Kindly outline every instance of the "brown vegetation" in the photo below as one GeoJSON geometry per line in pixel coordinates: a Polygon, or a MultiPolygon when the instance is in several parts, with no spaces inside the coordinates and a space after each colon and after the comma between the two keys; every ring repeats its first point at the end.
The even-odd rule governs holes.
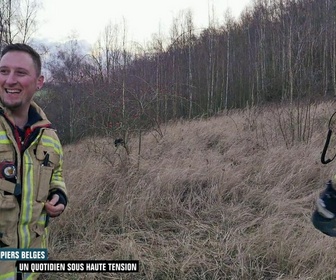
{"type": "Polygon", "coordinates": [[[70,203],[62,217],[51,222],[50,257],[63,260],[104,259],[108,260],[135,259],[141,261],[140,274],[49,274],[48,279],[103,279],[335,279],[335,241],[317,231],[310,222],[315,200],[323,185],[334,173],[334,164],[324,165],[320,164],[320,156],[327,130],[327,120],[333,111],[334,103],[325,103],[310,106],[316,114],[311,119],[312,134],[308,141],[294,141],[291,146],[286,145],[279,127],[279,113],[284,108],[245,109],[211,118],[172,123],[162,128],[163,138],[159,140],[150,132],[142,136],[142,149],[138,159],[138,137],[132,138],[128,144],[129,156],[123,147],[114,148],[113,139],[90,139],[65,147],[65,175],[70,195],[70,203]]]}

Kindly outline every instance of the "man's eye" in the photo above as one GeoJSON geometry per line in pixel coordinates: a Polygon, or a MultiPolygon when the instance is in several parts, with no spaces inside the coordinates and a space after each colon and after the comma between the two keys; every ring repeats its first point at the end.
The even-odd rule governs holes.
{"type": "Polygon", "coordinates": [[[26,75],[26,72],[22,71],[18,71],[17,73],[19,76],[23,76],[26,75]]]}
{"type": "Polygon", "coordinates": [[[0,73],[3,75],[8,74],[9,71],[5,69],[0,69],[0,73]]]}

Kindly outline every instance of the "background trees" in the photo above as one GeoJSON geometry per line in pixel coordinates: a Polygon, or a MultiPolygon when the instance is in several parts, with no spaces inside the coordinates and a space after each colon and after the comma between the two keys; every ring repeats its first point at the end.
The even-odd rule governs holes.
{"type": "MultiPolygon", "coordinates": [[[[210,116],[227,109],[260,105],[266,102],[280,102],[287,101],[291,104],[304,98],[313,98],[333,96],[336,92],[336,12],[336,3],[331,0],[255,0],[253,5],[236,20],[227,12],[221,24],[209,14],[209,27],[201,30],[196,29],[191,11],[182,11],[178,17],[174,18],[169,36],[157,35],[145,46],[127,40],[126,26],[108,25],[95,45],[87,52],[82,52],[82,45],[74,38],[56,52],[46,51],[44,55],[50,78],[45,91],[39,97],[41,103],[49,112],[50,117],[58,128],[64,141],[73,141],[85,135],[124,134],[135,129],[144,129],[155,126],[172,119],[183,118],[192,118],[203,115],[210,116]]],[[[37,0],[7,0],[0,3],[0,44],[16,41],[28,41],[34,29],[37,0]]]]}
{"type": "Polygon", "coordinates": [[[15,42],[22,42],[24,43],[28,41],[36,30],[36,16],[38,11],[40,7],[40,0],[2,0],[0,3],[0,50],[3,44],[15,42]]]}

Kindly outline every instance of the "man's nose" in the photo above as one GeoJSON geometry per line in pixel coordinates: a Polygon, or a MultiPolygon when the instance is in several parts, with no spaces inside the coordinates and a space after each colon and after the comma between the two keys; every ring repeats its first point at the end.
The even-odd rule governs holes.
{"type": "Polygon", "coordinates": [[[15,85],[17,82],[17,78],[15,74],[16,73],[11,72],[7,75],[6,79],[6,83],[9,85],[15,85]]]}

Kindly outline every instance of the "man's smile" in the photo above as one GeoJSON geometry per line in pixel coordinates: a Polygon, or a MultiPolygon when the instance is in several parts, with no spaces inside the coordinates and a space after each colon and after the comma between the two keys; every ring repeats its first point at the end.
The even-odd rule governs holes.
{"type": "Polygon", "coordinates": [[[17,94],[21,93],[21,90],[19,89],[5,89],[5,92],[8,94],[17,94]]]}

